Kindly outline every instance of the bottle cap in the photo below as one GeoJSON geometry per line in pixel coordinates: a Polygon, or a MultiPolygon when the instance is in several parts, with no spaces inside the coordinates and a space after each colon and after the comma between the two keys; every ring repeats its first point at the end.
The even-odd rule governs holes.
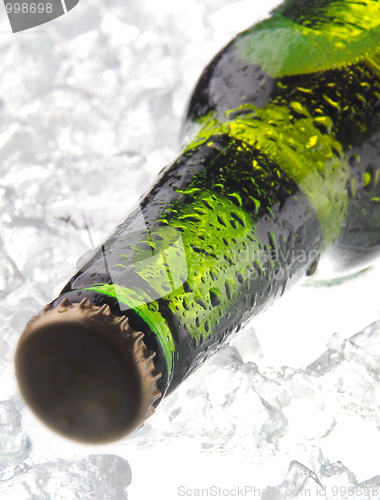
{"type": "Polygon", "coordinates": [[[34,413],[52,429],[74,440],[91,443],[105,443],[120,439],[140,425],[142,421],[154,412],[152,404],[161,394],[157,388],[156,381],[162,375],[155,369],[153,361],[155,353],[147,348],[143,341],[144,333],[134,331],[128,323],[128,318],[115,316],[107,305],[93,307],[87,298],[78,303],[72,303],[66,298],[55,307],[48,305],[28,322],[18,344],[15,357],[16,375],[22,395],[34,413]]]}

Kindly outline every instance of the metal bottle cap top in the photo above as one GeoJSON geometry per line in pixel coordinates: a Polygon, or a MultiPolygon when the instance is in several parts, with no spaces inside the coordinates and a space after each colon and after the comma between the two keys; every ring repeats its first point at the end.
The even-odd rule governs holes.
{"type": "Polygon", "coordinates": [[[133,430],[146,418],[154,412],[152,404],[161,394],[157,388],[156,381],[161,375],[154,367],[153,360],[155,353],[147,348],[143,341],[143,333],[134,331],[129,325],[127,317],[118,317],[111,312],[108,305],[100,307],[94,306],[86,299],[79,303],[71,303],[66,297],[55,309],[50,304],[28,322],[18,344],[15,357],[16,375],[22,395],[35,414],[51,428],[69,438],[88,443],[105,443],[120,439],[133,430]]]}

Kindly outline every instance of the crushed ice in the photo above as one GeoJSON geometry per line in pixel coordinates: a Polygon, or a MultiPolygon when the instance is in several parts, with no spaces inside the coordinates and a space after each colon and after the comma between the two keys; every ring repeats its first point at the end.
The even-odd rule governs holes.
{"type": "Polygon", "coordinates": [[[88,500],[120,500],[128,498],[126,489],[131,482],[131,470],[128,462],[119,456],[111,455],[92,455],[77,461],[57,460],[53,462],[29,466],[24,463],[14,468],[12,477],[0,482],[0,497],[4,500],[75,500],[79,499],[88,500]]]}

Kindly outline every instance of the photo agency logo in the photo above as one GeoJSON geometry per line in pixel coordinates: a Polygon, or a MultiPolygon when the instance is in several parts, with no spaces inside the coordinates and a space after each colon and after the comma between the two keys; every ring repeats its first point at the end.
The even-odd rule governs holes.
{"type": "Polygon", "coordinates": [[[23,1],[11,0],[4,0],[5,7],[13,33],[20,32],[49,22],[65,14],[76,6],[79,2],[79,0],[43,0],[37,1],[29,0],[23,1]]]}
{"type": "MultiPolygon", "coordinates": [[[[103,208],[80,209],[74,212],[68,220],[68,232],[73,260],[76,264],[76,272],[83,270],[81,281],[87,286],[110,285],[122,312],[132,307],[140,307],[179,292],[193,298],[198,311],[197,326],[204,324],[205,330],[209,331],[210,316],[214,316],[217,306],[236,300],[249,302],[251,307],[259,307],[269,295],[281,294],[295,282],[312,275],[319,261],[319,251],[296,249],[276,250],[267,245],[263,248],[255,241],[236,251],[228,245],[223,249],[211,249],[207,246],[200,248],[188,242],[177,228],[169,226],[152,226],[145,220],[143,211],[139,204],[122,224],[122,229],[118,226],[116,239],[110,235],[106,238],[93,223],[103,218],[103,208]]],[[[188,311],[189,305],[185,299],[182,306],[188,311]]]]}

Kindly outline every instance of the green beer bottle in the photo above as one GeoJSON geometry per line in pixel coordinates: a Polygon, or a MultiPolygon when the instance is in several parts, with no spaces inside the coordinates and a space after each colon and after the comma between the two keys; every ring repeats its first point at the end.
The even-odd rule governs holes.
{"type": "Polygon", "coordinates": [[[92,442],[117,440],[138,426],[172,390],[227,343],[246,321],[263,311],[301,279],[324,269],[332,275],[352,273],[369,265],[380,254],[380,4],[376,1],[288,0],[273,11],[271,17],[240,34],[221,51],[204,70],[191,97],[183,128],[184,148],[175,163],[165,168],[137,206],[62,289],[62,293],[27,324],[16,351],[16,373],[22,394],[29,405],[50,427],[74,439],[92,442]]]}

